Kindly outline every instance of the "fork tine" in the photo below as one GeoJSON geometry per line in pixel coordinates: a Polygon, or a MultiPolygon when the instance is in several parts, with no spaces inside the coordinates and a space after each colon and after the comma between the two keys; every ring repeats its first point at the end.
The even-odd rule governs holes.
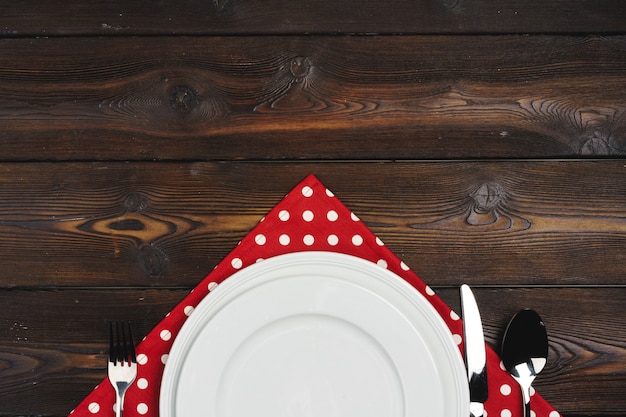
{"type": "Polygon", "coordinates": [[[122,365],[128,364],[128,344],[126,336],[126,330],[123,322],[122,321],[119,325],[121,329],[121,356],[120,361],[122,365]]]}
{"type": "Polygon", "coordinates": [[[129,346],[129,363],[133,363],[137,362],[135,348],[134,340],[132,335],[131,326],[130,322],[128,322],[128,326],[129,346]]]}
{"type": "Polygon", "coordinates": [[[110,348],[108,369],[108,378],[114,389],[117,397],[115,410],[116,416],[121,417],[125,394],[127,389],[132,385],[136,378],[137,374],[137,364],[135,354],[134,344],[131,330],[130,321],[126,326],[125,322],[115,322],[115,327],[112,322],[109,323],[110,337],[110,348]]]}
{"type": "Polygon", "coordinates": [[[120,334],[120,323],[116,321],[115,324],[115,364],[122,363],[122,359],[124,355],[122,351],[122,338],[120,334]]]}
{"type": "Polygon", "coordinates": [[[113,327],[113,326],[112,322],[109,322],[110,339],[109,352],[109,362],[115,363],[117,354],[115,350],[113,327]]]}
{"type": "Polygon", "coordinates": [[[126,324],[123,322],[115,322],[115,329],[113,329],[113,323],[109,322],[110,332],[110,344],[109,361],[115,364],[127,364],[136,363],[136,354],[130,321],[126,324]]]}

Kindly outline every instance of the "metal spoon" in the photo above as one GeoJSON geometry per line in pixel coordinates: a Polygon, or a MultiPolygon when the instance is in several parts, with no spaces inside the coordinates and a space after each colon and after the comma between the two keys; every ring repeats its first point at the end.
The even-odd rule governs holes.
{"type": "Polygon", "coordinates": [[[545,326],[539,315],[533,310],[525,309],[517,313],[510,321],[505,332],[502,345],[502,359],[505,367],[521,387],[524,406],[524,417],[530,417],[530,389],[533,381],[537,375],[545,366],[548,354],[548,341],[545,326]]]}

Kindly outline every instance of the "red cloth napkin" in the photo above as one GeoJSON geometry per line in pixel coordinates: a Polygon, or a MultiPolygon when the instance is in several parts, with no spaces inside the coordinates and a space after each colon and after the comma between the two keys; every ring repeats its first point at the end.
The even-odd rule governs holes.
{"type": "MultiPolygon", "coordinates": [[[[461,320],[408,266],[397,257],[341,202],[311,174],[295,188],[274,208],[261,221],[215,269],[197,285],[184,300],[175,307],[137,346],[138,362],[138,373],[136,381],[127,391],[124,407],[124,417],[158,416],[159,396],[161,379],[171,346],[177,334],[198,303],[217,285],[236,271],[267,258],[286,253],[315,250],[337,252],[357,256],[387,268],[407,281],[429,300],[445,321],[458,344],[459,349],[463,352],[461,320]]],[[[497,354],[490,347],[487,352],[489,381],[489,399],[485,406],[487,414],[491,417],[522,417],[522,408],[520,391],[516,383],[505,371],[497,354]]],[[[106,378],[69,414],[73,417],[87,417],[114,416],[115,392],[106,378]]],[[[559,417],[559,413],[538,394],[534,393],[531,401],[534,417],[559,417]]]]}

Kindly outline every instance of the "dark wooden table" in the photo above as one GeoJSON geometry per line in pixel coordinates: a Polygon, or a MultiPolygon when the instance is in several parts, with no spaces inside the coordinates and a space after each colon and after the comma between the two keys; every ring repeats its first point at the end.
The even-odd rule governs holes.
{"type": "Polygon", "coordinates": [[[474,287],[483,315],[488,342],[497,349],[508,318],[521,307],[532,307],[544,317],[551,341],[547,367],[536,382],[536,389],[566,416],[626,416],[626,36],[626,5],[623,1],[401,0],[280,1],[273,0],[2,1],[0,11],[0,416],[65,416],[105,375],[109,320],[132,320],[139,339],[229,252],[254,224],[306,175],[313,172],[455,309],[459,309],[458,286],[465,281],[474,287]]]}

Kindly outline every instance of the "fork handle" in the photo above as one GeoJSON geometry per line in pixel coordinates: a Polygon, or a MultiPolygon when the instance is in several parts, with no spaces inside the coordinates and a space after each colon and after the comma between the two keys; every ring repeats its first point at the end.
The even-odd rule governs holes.
{"type": "Polygon", "coordinates": [[[116,396],[117,398],[115,406],[115,411],[116,417],[122,417],[124,399],[127,387],[125,387],[121,384],[116,385],[116,396]]]}

